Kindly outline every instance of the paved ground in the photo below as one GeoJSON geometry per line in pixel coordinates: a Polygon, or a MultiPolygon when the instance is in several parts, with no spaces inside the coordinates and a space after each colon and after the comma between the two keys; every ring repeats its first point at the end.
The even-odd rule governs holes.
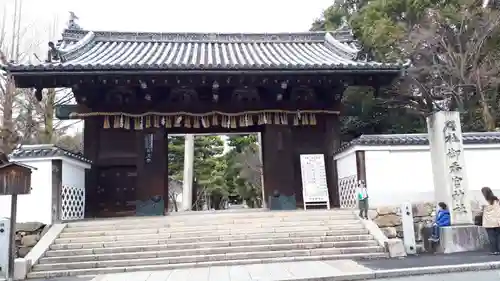
{"type": "Polygon", "coordinates": [[[358,261],[358,263],[373,270],[388,269],[396,269],[416,267],[439,266],[452,265],[478,263],[491,262],[497,261],[500,262],[500,256],[491,256],[483,252],[469,252],[467,253],[462,253],[441,255],[423,254],[423,255],[407,257],[403,259],[383,259],[358,261]]]}
{"type": "MultiPolygon", "coordinates": [[[[172,270],[153,272],[143,272],[110,274],[95,277],[92,281],[193,281],[263,281],[290,280],[318,277],[330,277],[348,274],[367,272],[372,271],[351,260],[339,260],[337,261],[311,261],[301,262],[279,263],[261,264],[234,266],[218,266],[201,268],[172,270]]],[[[58,278],[49,281],[86,281],[91,280],[88,278],[58,278]]]]}
{"type": "MultiPolygon", "coordinates": [[[[308,278],[323,278],[328,277],[333,279],[343,275],[369,273],[380,270],[390,270],[420,267],[468,264],[492,262],[500,262],[500,256],[492,256],[482,253],[466,253],[443,255],[423,255],[401,259],[387,259],[367,260],[355,262],[350,260],[328,261],[314,261],[247,265],[235,266],[223,266],[165,271],[111,274],[98,276],[94,278],[85,277],[61,278],[49,280],[35,280],[37,281],[120,281],[124,280],[131,281],[249,281],[265,281],[290,280],[308,278]]],[[[500,271],[479,271],[474,272],[468,272],[409,277],[376,279],[382,281],[468,281],[472,280],[487,281],[500,280],[500,271]]]]}
{"type": "MultiPolygon", "coordinates": [[[[450,280],[457,281],[469,281],[473,280],[482,281],[496,281],[500,280],[500,271],[481,271],[479,272],[466,272],[445,274],[431,275],[416,276],[410,277],[406,277],[383,279],[376,279],[376,281],[452,281],[450,280]]],[[[369,279],[365,281],[370,281],[369,279]]]]}

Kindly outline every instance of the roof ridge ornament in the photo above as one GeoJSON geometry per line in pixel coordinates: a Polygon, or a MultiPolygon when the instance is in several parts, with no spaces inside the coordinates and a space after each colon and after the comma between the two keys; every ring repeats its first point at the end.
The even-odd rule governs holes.
{"type": "Polygon", "coordinates": [[[50,42],[48,43],[49,49],[47,53],[47,58],[45,62],[47,63],[58,62],[64,62],[64,59],[59,50],[58,50],[53,42],[50,42]]]}
{"type": "Polygon", "coordinates": [[[74,12],[70,11],[69,12],[69,19],[67,23],[67,29],[72,30],[80,30],[82,29],[77,22],[79,19],[74,12]]]}

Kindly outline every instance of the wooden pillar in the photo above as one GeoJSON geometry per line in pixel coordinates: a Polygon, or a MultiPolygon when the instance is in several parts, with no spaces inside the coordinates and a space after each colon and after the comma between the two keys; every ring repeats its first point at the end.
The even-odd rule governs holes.
{"type": "Polygon", "coordinates": [[[165,215],[166,201],[168,201],[168,194],[165,194],[165,185],[168,185],[168,179],[166,183],[167,166],[167,148],[165,135],[163,130],[154,129],[150,130],[138,131],[136,134],[138,147],[137,168],[137,177],[136,198],[137,202],[136,209],[136,215],[142,216],[161,215],[165,215]]]}
{"type": "Polygon", "coordinates": [[[295,174],[294,187],[296,194],[297,205],[303,208],[303,191],[301,171],[300,154],[324,154],[324,144],[323,146],[324,130],[320,119],[319,118],[319,124],[314,126],[292,126],[293,144],[293,151],[294,173],[295,174]]]}
{"type": "Polygon", "coordinates": [[[338,115],[325,115],[322,117],[324,124],[323,128],[324,132],[324,141],[325,165],[330,199],[331,207],[340,207],[339,192],[338,183],[338,179],[334,157],[335,152],[339,149],[341,141],[340,140],[340,123],[338,115]]]}
{"type": "Polygon", "coordinates": [[[83,138],[84,146],[83,153],[85,157],[93,162],[91,169],[85,171],[85,217],[94,217],[98,215],[99,209],[97,197],[98,179],[99,174],[98,167],[98,154],[100,147],[100,133],[102,124],[99,118],[88,118],[84,120],[84,129],[83,138]]]}
{"type": "Polygon", "coordinates": [[[290,126],[278,125],[265,125],[265,128],[262,134],[263,152],[263,156],[264,190],[263,199],[268,201],[270,196],[276,191],[285,196],[290,196],[294,195],[294,184],[295,176],[293,164],[293,144],[290,126]]]}

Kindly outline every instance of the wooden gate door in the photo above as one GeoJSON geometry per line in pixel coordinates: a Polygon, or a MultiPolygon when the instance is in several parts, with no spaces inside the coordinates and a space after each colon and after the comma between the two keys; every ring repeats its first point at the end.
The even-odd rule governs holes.
{"type": "Polygon", "coordinates": [[[98,205],[100,209],[101,216],[108,217],[131,216],[135,216],[136,190],[136,179],[137,175],[136,168],[132,166],[116,166],[112,167],[101,168],[99,173],[98,201],[99,201],[98,205]]]}

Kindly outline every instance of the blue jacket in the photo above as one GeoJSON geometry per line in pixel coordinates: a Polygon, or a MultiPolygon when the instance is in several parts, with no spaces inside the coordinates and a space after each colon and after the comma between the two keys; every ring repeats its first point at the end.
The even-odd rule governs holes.
{"type": "Polygon", "coordinates": [[[436,224],[441,227],[450,226],[451,222],[450,216],[450,212],[447,210],[439,210],[437,214],[436,220],[436,224]]]}

